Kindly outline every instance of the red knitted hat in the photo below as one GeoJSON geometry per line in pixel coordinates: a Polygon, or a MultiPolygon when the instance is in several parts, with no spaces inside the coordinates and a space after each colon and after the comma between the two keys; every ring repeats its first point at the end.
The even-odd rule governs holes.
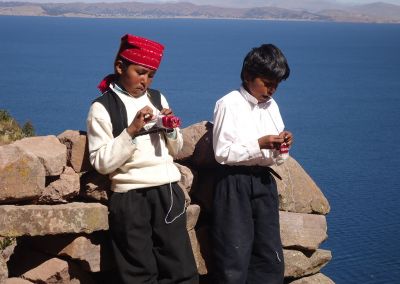
{"type": "Polygon", "coordinates": [[[160,64],[163,54],[164,46],[154,41],[134,35],[126,34],[121,39],[121,44],[118,53],[119,56],[133,63],[138,64],[153,70],[157,70],[160,64]]]}

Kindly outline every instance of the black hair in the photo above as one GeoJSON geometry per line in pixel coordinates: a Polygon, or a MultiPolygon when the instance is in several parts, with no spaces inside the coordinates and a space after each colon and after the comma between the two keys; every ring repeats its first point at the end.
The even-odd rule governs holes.
{"type": "Polygon", "coordinates": [[[287,61],[281,50],[272,44],[264,44],[259,47],[254,48],[248,53],[244,59],[241,74],[241,79],[243,84],[246,79],[253,80],[258,77],[260,77],[280,82],[280,81],[285,80],[289,77],[290,71],[287,61]]]}
{"type": "Polygon", "coordinates": [[[117,61],[121,61],[122,63],[122,67],[124,70],[128,69],[128,68],[132,63],[133,65],[133,63],[125,59],[118,55],[117,56],[115,59],[114,64],[114,73],[117,74],[115,67],[117,61]]]}

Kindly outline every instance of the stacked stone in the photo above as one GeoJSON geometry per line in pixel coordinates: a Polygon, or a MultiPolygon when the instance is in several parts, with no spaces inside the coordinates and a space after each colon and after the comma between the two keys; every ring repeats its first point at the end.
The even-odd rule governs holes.
{"type": "MultiPolygon", "coordinates": [[[[328,201],[315,183],[304,170],[293,158],[289,158],[285,163],[279,166],[273,166],[274,170],[281,176],[282,180],[276,178],[278,189],[280,205],[280,216],[281,236],[284,249],[285,265],[285,283],[302,284],[311,284],[315,283],[330,284],[334,282],[319,271],[332,259],[330,251],[319,248],[322,242],[327,239],[327,225],[325,215],[329,213],[330,207],[328,201]]],[[[201,212],[195,231],[200,242],[201,253],[197,256],[205,266],[199,269],[212,275],[212,260],[210,256],[211,248],[209,242],[209,225],[215,174],[218,164],[214,158],[212,146],[212,124],[208,122],[201,122],[183,129],[184,141],[184,150],[175,158],[179,163],[187,166],[193,172],[194,180],[191,191],[192,202],[200,206],[201,212]]]]}
{"type": "MultiPolygon", "coordinates": [[[[115,276],[115,265],[112,259],[107,231],[108,227],[108,214],[107,205],[110,185],[107,177],[98,174],[91,166],[88,160],[87,138],[84,132],[68,130],[58,136],[46,136],[26,138],[9,145],[0,146],[0,283],[112,283],[115,276]],[[4,243],[12,243],[4,247],[4,243]]],[[[276,168],[284,180],[278,182],[280,198],[282,242],[285,248],[285,276],[288,283],[334,283],[318,271],[332,258],[329,251],[319,249],[319,245],[325,240],[327,227],[325,216],[329,211],[329,205],[320,190],[293,158],[283,165],[276,168]]],[[[208,235],[208,224],[213,184],[213,171],[218,166],[213,157],[212,146],[212,123],[202,122],[183,129],[184,141],[184,148],[175,159],[182,175],[180,183],[186,194],[187,210],[187,227],[199,273],[203,283],[209,283],[207,276],[212,273],[212,265],[208,235]]]]}

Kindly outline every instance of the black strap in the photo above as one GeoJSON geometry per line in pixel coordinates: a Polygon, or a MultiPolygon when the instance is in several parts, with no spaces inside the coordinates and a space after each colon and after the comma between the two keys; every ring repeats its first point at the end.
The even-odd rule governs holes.
{"type": "Polygon", "coordinates": [[[163,107],[161,103],[161,95],[159,91],[154,89],[148,89],[148,95],[149,99],[154,106],[160,111],[164,108],[163,107]]]}
{"type": "MultiPolygon", "coordinates": [[[[124,129],[128,127],[127,117],[127,113],[125,105],[115,92],[110,89],[108,89],[103,95],[94,100],[92,103],[97,102],[101,103],[105,108],[110,115],[111,121],[113,128],[113,136],[115,137],[119,136],[124,129]]],[[[163,107],[161,103],[161,95],[159,91],[152,89],[148,89],[148,96],[150,101],[157,109],[161,111],[163,107]]]]}

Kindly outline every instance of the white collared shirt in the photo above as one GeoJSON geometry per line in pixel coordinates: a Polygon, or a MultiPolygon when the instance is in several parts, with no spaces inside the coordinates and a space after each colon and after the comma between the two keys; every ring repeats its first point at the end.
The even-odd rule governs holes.
{"type": "Polygon", "coordinates": [[[274,164],[274,157],[277,151],[266,149],[260,149],[258,142],[259,138],[266,135],[277,135],[284,130],[284,124],[281,117],[278,106],[274,99],[270,98],[267,102],[258,104],[257,99],[251,95],[243,87],[229,93],[216,102],[214,113],[213,144],[215,156],[218,163],[230,165],[254,165],[269,166],[274,164]]]}

